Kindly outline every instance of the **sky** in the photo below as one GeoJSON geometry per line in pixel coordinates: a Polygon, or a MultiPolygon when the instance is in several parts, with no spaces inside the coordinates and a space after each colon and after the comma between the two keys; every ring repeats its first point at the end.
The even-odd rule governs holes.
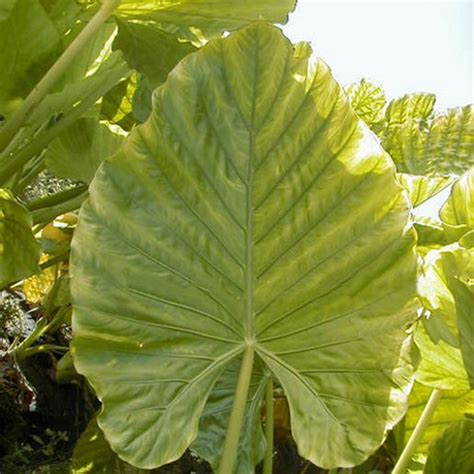
{"type": "Polygon", "coordinates": [[[434,92],[437,96],[436,110],[441,111],[449,107],[459,106],[474,102],[473,77],[473,1],[377,0],[368,1],[346,0],[299,0],[295,11],[284,28],[286,34],[293,42],[305,40],[311,42],[315,54],[327,62],[337,80],[344,85],[359,81],[363,77],[373,80],[384,89],[388,98],[394,98],[409,92],[434,92]]]}

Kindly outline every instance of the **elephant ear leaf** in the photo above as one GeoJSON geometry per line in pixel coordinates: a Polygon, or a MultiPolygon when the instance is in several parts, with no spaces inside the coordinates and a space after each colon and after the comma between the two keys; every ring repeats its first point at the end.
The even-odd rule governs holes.
{"type": "Polygon", "coordinates": [[[36,240],[32,232],[31,227],[33,223],[32,218],[28,210],[16,201],[14,195],[9,191],[5,189],[0,189],[0,287],[3,287],[10,283],[26,278],[40,271],[38,263],[41,251],[39,243],[36,240]]]}
{"type": "MultiPolygon", "coordinates": [[[[87,376],[104,405],[98,421],[113,449],[126,461],[143,468],[152,468],[177,459],[194,440],[210,435],[209,415],[217,405],[228,411],[228,400],[217,401],[217,388],[237,386],[239,359],[243,358],[241,375],[255,359],[252,376],[243,377],[258,408],[260,398],[259,379],[271,371],[288,396],[293,433],[301,455],[326,468],[359,465],[382,443],[387,432],[404,414],[412,373],[406,325],[412,322],[416,267],[414,233],[407,223],[409,206],[390,159],[363,122],[353,112],[347,98],[322,61],[308,62],[307,48],[294,48],[276,27],[260,23],[213,42],[183,60],[154,93],[153,110],[147,122],[134,129],[114,157],[103,162],[91,184],[89,200],[83,206],[72,246],[73,354],[77,371],[87,376]]],[[[259,418],[248,402],[245,416],[253,421],[241,431],[241,447],[258,431],[259,418]]]]}
{"type": "Polygon", "coordinates": [[[118,14],[124,18],[138,20],[156,22],[168,29],[174,29],[178,28],[185,29],[191,26],[198,28],[207,36],[221,33],[226,30],[231,31],[247,25],[254,21],[263,20],[278,23],[286,23],[289,13],[295,6],[297,0],[258,0],[239,2],[232,0],[219,0],[211,2],[204,0],[153,0],[145,2],[134,0],[122,0],[117,10],[118,14]]]}

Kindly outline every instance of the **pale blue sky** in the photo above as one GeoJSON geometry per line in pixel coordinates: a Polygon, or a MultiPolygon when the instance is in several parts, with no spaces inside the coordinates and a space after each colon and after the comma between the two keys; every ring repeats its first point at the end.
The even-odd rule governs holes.
{"type": "Polygon", "coordinates": [[[341,84],[346,85],[365,77],[373,80],[382,86],[390,98],[417,91],[434,92],[437,96],[437,110],[473,102],[473,3],[469,1],[422,1],[418,0],[404,1],[376,0],[370,1],[344,0],[299,0],[297,7],[284,28],[285,32],[293,42],[304,40],[311,41],[315,54],[326,61],[341,84]]]}

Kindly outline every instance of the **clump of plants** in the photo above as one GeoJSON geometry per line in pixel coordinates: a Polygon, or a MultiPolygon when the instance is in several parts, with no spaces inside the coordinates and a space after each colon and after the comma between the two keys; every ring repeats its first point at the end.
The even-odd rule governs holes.
{"type": "Polygon", "coordinates": [[[366,80],[343,89],[307,43],[292,44],[273,23],[284,23],[295,5],[293,0],[238,2],[96,0],[16,0],[0,8],[0,39],[14,43],[0,51],[0,63],[13,65],[0,85],[0,252],[0,396],[2,400],[0,444],[2,472],[56,467],[60,472],[290,472],[466,472],[474,470],[473,243],[474,122],[471,105],[435,113],[435,95],[418,92],[387,102],[382,89],[366,80]],[[418,207],[449,186],[450,192],[436,219],[419,217],[418,207]]]}

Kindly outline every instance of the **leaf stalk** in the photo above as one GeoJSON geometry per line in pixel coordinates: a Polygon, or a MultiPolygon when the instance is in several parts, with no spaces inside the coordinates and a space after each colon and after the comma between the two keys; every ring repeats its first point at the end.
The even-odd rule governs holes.
{"type": "Polygon", "coordinates": [[[431,420],[438,404],[442,396],[442,390],[434,389],[431,394],[425,407],[421,415],[409,440],[405,446],[391,474],[405,474],[412,457],[418,447],[431,420]]]}
{"type": "Polygon", "coordinates": [[[248,345],[245,350],[240,370],[234,401],[231,412],[221,460],[219,467],[218,474],[229,474],[233,473],[237,456],[238,445],[244,417],[249,387],[252,373],[254,357],[254,346],[248,345]]]}
{"type": "Polygon", "coordinates": [[[273,468],[273,455],[274,433],[274,413],[273,390],[273,381],[271,377],[270,377],[267,383],[266,388],[265,411],[266,409],[265,419],[266,417],[265,429],[266,449],[264,459],[263,470],[263,474],[272,474],[273,468]]]}

